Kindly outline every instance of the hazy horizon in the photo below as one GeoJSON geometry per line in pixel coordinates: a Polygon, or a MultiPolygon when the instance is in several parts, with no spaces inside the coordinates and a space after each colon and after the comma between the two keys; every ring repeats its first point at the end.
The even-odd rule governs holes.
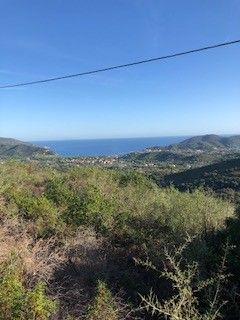
{"type": "Polygon", "coordinates": [[[148,139],[155,138],[165,138],[184,137],[189,137],[200,136],[209,135],[228,136],[233,136],[240,135],[240,133],[231,133],[233,134],[226,133],[228,134],[222,133],[205,133],[201,134],[191,134],[183,135],[185,134],[179,135],[164,135],[150,136],[146,136],[126,137],[112,137],[107,138],[103,137],[89,138],[68,138],[50,139],[46,139],[28,140],[30,142],[58,141],[67,141],[86,140],[112,140],[131,139],[145,139],[150,138],[148,139]]]}

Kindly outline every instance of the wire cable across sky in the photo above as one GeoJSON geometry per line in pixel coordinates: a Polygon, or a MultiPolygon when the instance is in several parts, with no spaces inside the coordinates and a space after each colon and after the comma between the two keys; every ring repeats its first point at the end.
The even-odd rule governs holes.
{"type": "Polygon", "coordinates": [[[12,84],[8,84],[0,86],[0,89],[11,88],[38,84],[61,80],[89,75],[118,69],[125,68],[138,65],[167,59],[174,58],[181,56],[200,52],[208,50],[215,49],[222,47],[224,47],[240,43],[240,39],[237,40],[220,43],[213,45],[208,46],[190,50],[171,54],[163,56],[132,62],[124,64],[107,67],[99,69],[72,74],[55,77],[39,80],[28,82],[18,83],[12,84]]]}

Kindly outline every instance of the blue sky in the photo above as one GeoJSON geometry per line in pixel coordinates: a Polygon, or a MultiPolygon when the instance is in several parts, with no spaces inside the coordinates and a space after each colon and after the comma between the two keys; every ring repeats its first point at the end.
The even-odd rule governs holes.
{"type": "MultiPolygon", "coordinates": [[[[104,138],[185,135],[212,133],[232,134],[240,132],[240,45],[233,46],[178,58],[100,74],[34,86],[0,90],[0,136],[14,137],[25,140],[90,138],[104,138]]],[[[23,0],[0,0],[0,84],[30,81],[61,75],[75,73],[167,54],[240,38],[240,0],[213,0],[209,1],[195,0],[90,0],[43,0],[39,1],[23,0]]]]}

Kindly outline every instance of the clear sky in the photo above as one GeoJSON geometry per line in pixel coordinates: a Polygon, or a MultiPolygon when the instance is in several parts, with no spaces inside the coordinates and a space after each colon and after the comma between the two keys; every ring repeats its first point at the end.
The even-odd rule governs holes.
{"type": "MultiPolygon", "coordinates": [[[[0,90],[0,136],[14,137],[25,140],[86,138],[104,138],[183,135],[214,133],[230,134],[240,132],[240,44],[228,47],[206,52],[105,73],[33,86],[0,90]]],[[[90,0],[0,0],[0,84],[31,81],[54,76],[75,73],[167,54],[240,38],[240,0],[234,0],[90,0]]]]}

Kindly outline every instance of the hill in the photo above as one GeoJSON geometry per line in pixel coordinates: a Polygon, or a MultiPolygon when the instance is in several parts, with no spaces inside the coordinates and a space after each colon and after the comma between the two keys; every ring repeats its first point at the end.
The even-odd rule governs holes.
{"type": "Polygon", "coordinates": [[[210,164],[231,158],[234,158],[237,152],[230,152],[230,150],[225,152],[218,152],[215,150],[211,150],[207,152],[206,150],[200,153],[194,150],[176,150],[165,150],[152,152],[132,153],[126,155],[120,158],[126,161],[138,163],[162,163],[180,165],[187,164],[193,166],[200,166],[210,164]]]}
{"type": "Polygon", "coordinates": [[[214,148],[221,149],[240,149],[240,135],[226,137],[215,135],[204,135],[202,136],[196,136],[185,140],[177,144],[169,146],[171,147],[169,148],[180,149],[191,149],[195,150],[198,149],[203,150],[216,149],[214,148]]]}
{"type": "Polygon", "coordinates": [[[163,178],[155,177],[159,184],[163,186],[168,186],[172,185],[183,191],[192,190],[201,186],[207,189],[211,189],[217,193],[222,195],[226,194],[228,195],[232,195],[236,193],[240,194],[240,156],[239,158],[233,159],[202,167],[198,168],[190,169],[183,172],[176,173],[167,175],[163,178]]]}
{"type": "Polygon", "coordinates": [[[31,157],[43,155],[55,155],[53,154],[55,153],[48,149],[36,146],[32,144],[20,141],[15,139],[9,138],[4,138],[0,137],[0,157],[3,158],[16,158],[31,157]]]}
{"type": "Polygon", "coordinates": [[[120,157],[120,159],[134,165],[139,166],[143,165],[148,166],[148,165],[159,166],[169,166],[180,167],[179,169],[191,167],[192,168],[204,166],[227,160],[233,159],[239,156],[240,152],[240,135],[225,137],[214,135],[206,135],[202,136],[196,136],[185,140],[177,144],[173,144],[165,147],[156,146],[147,148],[147,149],[141,152],[134,152],[120,157]]]}

